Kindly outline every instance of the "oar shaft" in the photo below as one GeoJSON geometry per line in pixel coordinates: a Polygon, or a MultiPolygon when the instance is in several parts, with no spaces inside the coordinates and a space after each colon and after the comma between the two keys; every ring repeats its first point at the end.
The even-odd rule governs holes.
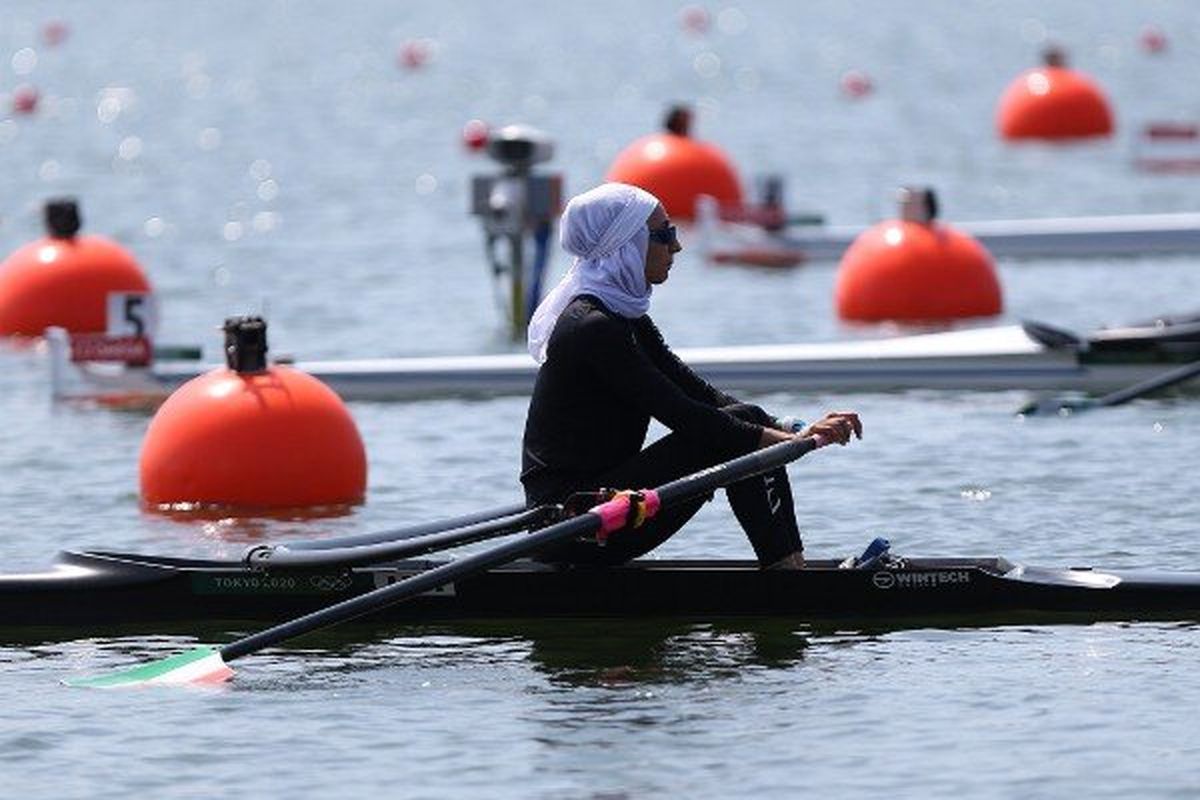
{"type": "Polygon", "coordinates": [[[463,578],[522,557],[560,541],[594,533],[601,525],[601,519],[593,513],[586,513],[512,542],[439,566],[398,582],[238,640],[220,648],[221,657],[227,662],[278,643],[321,628],[341,623],[436,589],[463,578]]]}
{"type": "Polygon", "coordinates": [[[445,520],[423,523],[398,529],[320,540],[313,540],[289,543],[289,550],[325,550],[360,546],[411,538],[457,529],[487,521],[510,517],[523,513],[529,507],[524,503],[516,503],[477,512],[445,520]]]}
{"type": "Polygon", "coordinates": [[[1147,394],[1188,380],[1200,374],[1200,359],[1194,361],[1132,386],[1111,393],[1096,399],[1094,404],[1098,406],[1110,406],[1119,405],[1147,394]]]}
{"type": "MultiPolygon", "coordinates": [[[[619,501],[614,500],[600,505],[581,515],[550,526],[518,539],[441,566],[233,642],[220,648],[220,654],[226,662],[309,632],[353,619],[572,539],[593,534],[602,529],[617,529],[620,524],[610,526],[619,501]]],[[[668,507],[687,499],[774,469],[798,458],[825,443],[819,436],[780,443],[671,482],[654,490],[656,507],[668,507]]]]}
{"type": "Polygon", "coordinates": [[[826,443],[819,435],[776,444],[665,484],[656,490],[661,503],[665,507],[695,496],[769,471],[799,458],[826,443]]]}
{"type": "Polygon", "coordinates": [[[253,549],[245,557],[246,563],[253,568],[270,570],[303,569],[332,566],[349,567],[423,555],[511,534],[548,520],[559,511],[556,506],[540,506],[513,516],[447,531],[393,541],[343,548],[293,551],[290,545],[278,545],[253,549]]]}

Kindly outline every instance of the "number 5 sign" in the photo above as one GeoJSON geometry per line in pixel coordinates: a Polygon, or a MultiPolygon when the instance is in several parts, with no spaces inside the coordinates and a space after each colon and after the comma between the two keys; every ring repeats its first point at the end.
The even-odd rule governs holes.
{"type": "Polygon", "coordinates": [[[107,335],[111,337],[133,337],[153,340],[157,331],[158,318],[156,298],[151,293],[141,292],[109,292],[107,299],[107,335]]]}

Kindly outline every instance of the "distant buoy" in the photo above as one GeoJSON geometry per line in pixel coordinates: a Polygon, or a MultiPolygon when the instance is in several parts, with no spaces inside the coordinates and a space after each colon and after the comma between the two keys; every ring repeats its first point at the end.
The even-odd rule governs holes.
{"type": "Polygon", "coordinates": [[[40,94],[35,87],[27,85],[23,85],[18,87],[13,91],[11,103],[13,112],[17,114],[31,114],[36,111],[40,100],[40,94]]]}
{"type": "Polygon", "coordinates": [[[411,40],[402,44],[397,54],[397,63],[406,69],[415,70],[425,66],[432,54],[432,48],[427,40],[411,40]]]}
{"type": "Polygon", "coordinates": [[[19,247],[0,266],[0,335],[41,336],[48,326],[60,326],[73,333],[99,333],[107,330],[107,296],[112,292],[151,292],[151,287],[141,268],[127,250],[102,236],[76,236],[80,226],[78,207],[74,200],[59,200],[46,203],[44,215],[49,236],[19,247]]]}
{"type": "Polygon", "coordinates": [[[52,47],[59,45],[67,39],[69,34],[69,26],[64,21],[58,20],[51,20],[42,26],[42,40],[47,46],[52,47]]]}
{"type": "Polygon", "coordinates": [[[872,93],[874,89],[873,80],[865,73],[858,70],[850,70],[842,75],[840,82],[840,87],[843,94],[852,99],[860,99],[872,93]]]}
{"type": "Polygon", "coordinates": [[[1001,291],[990,255],[974,238],[947,225],[936,223],[936,201],[931,190],[901,190],[902,218],[882,222],[863,232],[843,255],[835,282],[835,303],[840,319],[861,322],[928,322],[997,315],[1002,311],[1001,291]]]}
{"type": "Polygon", "coordinates": [[[1086,75],[1068,68],[1061,50],[1049,49],[1045,55],[1045,66],[1023,72],[1007,88],[999,101],[996,120],[1001,137],[1010,140],[1030,139],[1063,140],[1112,135],[1113,115],[1108,101],[1101,89],[1086,75]]]}
{"type": "Polygon", "coordinates": [[[1165,32],[1159,27],[1152,25],[1148,25],[1142,29],[1139,38],[1139,42],[1142,50],[1147,53],[1152,54],[1159,54],[1167,50],[1168,42],[1165,32]]]}
{"type": "Polygon", "coordinates": [[[705,7],[694,5],[690,5],[682,8],[679,13],[680,25],[685,32],[695,35],[702,35],[708,32],[711,26],[711,16],[705,7]]]}
{"type": "Polygon", "coordinates": [[[730,161],[720,149],[713,145],[692,139],[686,133],[689,118],[682,120],[678,108],[671,110],[667,119],[668,131],[641,137],[619,153],[607,173],[606,180],[631,184],[642,188],[658,197],[671,217],[690,221],[696,217],[696,200],[704,195],[714,197],[720,206],[741,208],[742,198],[739,179],[730,161]],[[685,130],[683,134],[672,131],[685,130]]]}
{"type": "Polygon", "coordinates": [[[225,322],[227,367],[216,369],[189,381],[173,393],[159,409],[147,429],[140,456],[140,488],[144,505],[164,510],[199,510],[217,507],[239,509],[274,509],[348,505],[364,501],[367,469],[364,445],[356,425],[340,398],[322,382],[290,367],[266,365],[266,323],[259,317],[234,317],[225,322]]]}
{"type": "Polygon", "coordinates": [[[472,119],[465,124],[462,130],[462,140],[465,147],[474,152],[481,151],[486,147],[489,137],[489,127],[484,121],[477,119],[472,119]]]}
{"type": "Polygon", "coordinates": [[[57,47],[63,42],[67,41],[67,36],[71,34],[71,28],[64,22],[60,19],[53,19],[42,26],[42,41],[49,47],[57,47]]]}

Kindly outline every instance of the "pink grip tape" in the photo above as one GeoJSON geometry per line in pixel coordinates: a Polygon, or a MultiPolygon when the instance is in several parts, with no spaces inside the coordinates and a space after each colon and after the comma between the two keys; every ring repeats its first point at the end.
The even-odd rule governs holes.
{"type": "MultiPolygon", "coordinates": [[[[630,517],[631,500],[629,494],[620,494],[610,500],[594,507],[588,511],[601,519],[601,527],[598,534],[599,538],[605,538],[607,534],[625,527],[630,517]]],[[[656,515],[660,507],[660,500],[658,494],[653,490],[643,490],[644,519],[649,519],[656,515]]]]}
{"type": "Polygon", "coordinates": [[[603,536],[624,526],[628,517],[630,502],[628,495],[619,495],[610,500],[593,507],[589,512],[599,517],[601,521],[599,535],[603,536]]]}

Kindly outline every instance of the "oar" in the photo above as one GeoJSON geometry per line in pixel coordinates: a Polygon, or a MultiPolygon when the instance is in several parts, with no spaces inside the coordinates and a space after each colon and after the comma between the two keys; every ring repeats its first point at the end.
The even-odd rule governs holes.
{"type": "Polygon", "coordinates": [[[1087,340],[1071,331],[1045,323],[1031,320],[1024,320],[1021,327],[1029,338],[1049,349],[1066,349],[1083,350],[1087,349],[1087,340]]]}
{"type": "Polygon", "coordinates": [[[780,443],[638,494],[622,494],[580,515],[474,555],[438,567],[219,647],[204,646],[158,661],[104,675],[65,682],[71,686],[104,688],[149,684],[219,683],[233,676],[227,662],[321,628],[345,622],[477,574],[575,538],[592,535],[602,536],[625,527],[633,517],[650,518],[662,508],[670,508],[685,500],[710,493],[716,489],[771,470],[796,459],[826,443],[819,435],[780,443]]]}
{"type": "Polygon", "coordinates": [[[1200,360],[1196,360],[1152,378],[1097,398],[1053,398],[1029,403],[1017,413],[1024,415],[1053,414],[1073,413],[1096,408],[1120,405],[1156,391],[1185,382],[1200,374],[1200,360]]]}
{"type": "Polygon", "coordinates": [[[445,520],[422,523],[397,529],[321,540],[312,540],[288,543],[291,550],[316,550],[346,548],[410,538],[457,529],[483,522],[521,515],[529,509],[523,502],[484,510],[445,520]]]}
{"type": "Polygon", "coordinates": [[[251,568],[276,570],[287,569],[306,569],[331,566],[348,567],[416,556],[450,549],[467,544],[508,535],[548,521],[561,513],[561,507],[554,505],[543,505],[501,519],[424,535],[399,537],[395,540],[344,547],[313,549],[297,549],[288,544],[258,545],[249,549],[242,560],[251,568]]]}

